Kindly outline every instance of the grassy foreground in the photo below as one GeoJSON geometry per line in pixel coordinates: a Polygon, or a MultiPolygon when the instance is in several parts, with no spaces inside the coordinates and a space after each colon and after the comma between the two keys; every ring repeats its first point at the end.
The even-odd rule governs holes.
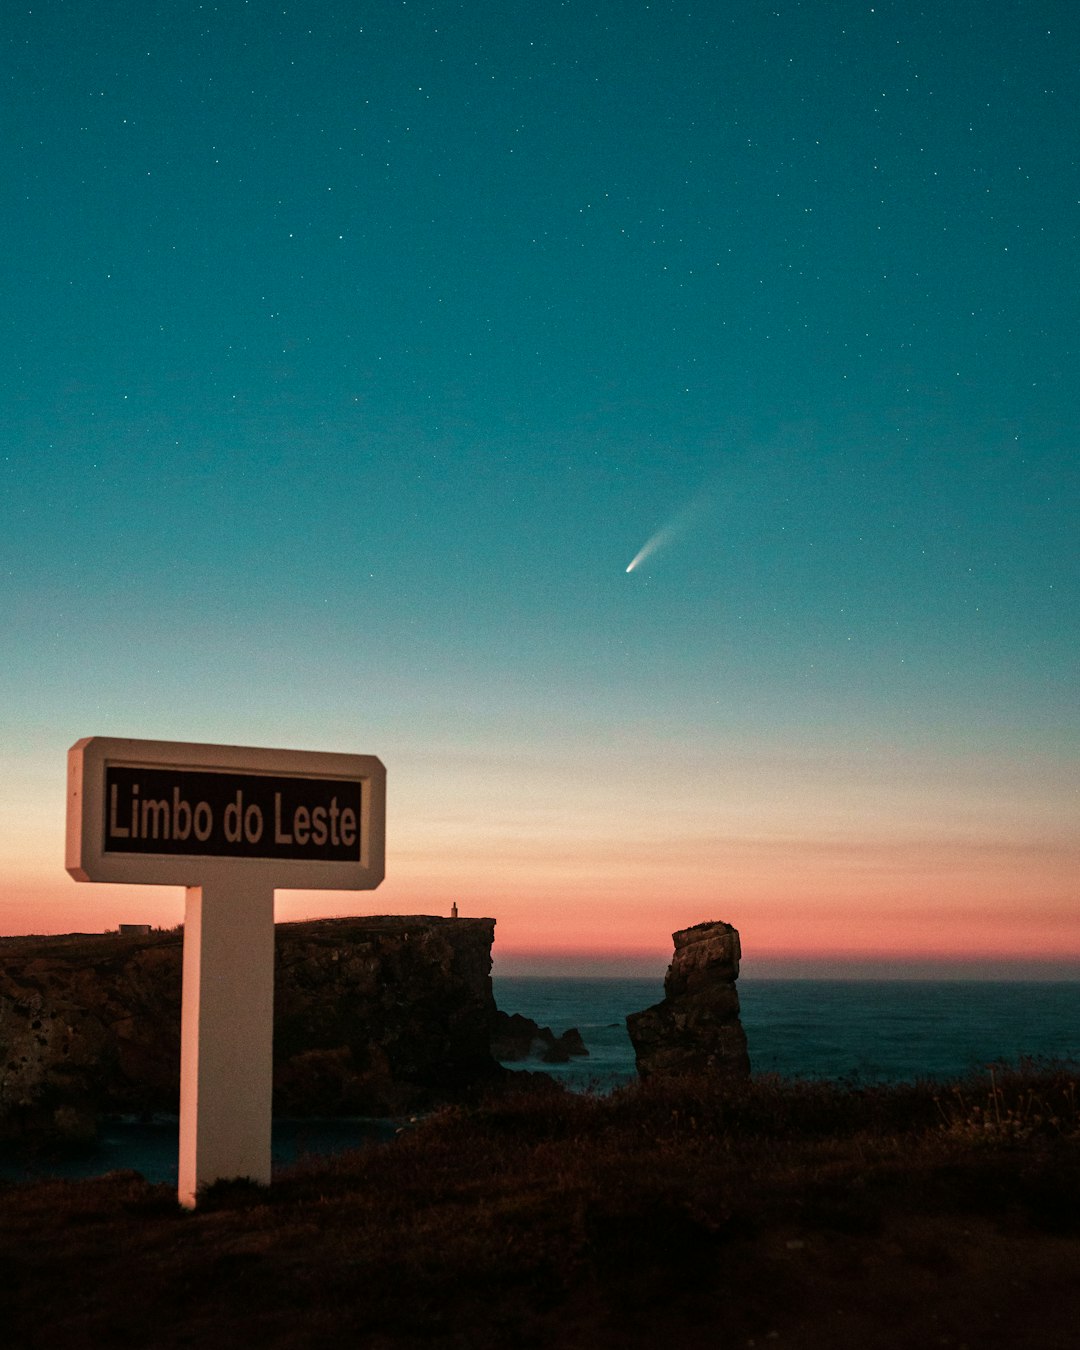
{"type": "Polygon", "coordinates": [[[179,1210],[173,1192],[128,1172],[86,1182],[53,1182],[0,1188],[0,1341],[18,1347],[323,1347],[588,1348],[779,1346],[830,1348],[965,1346],[1071,1350],[1080,1344],[1080,1077],[1060,1067],[1030,1067],[966,1085],[875,1088],[760,1080],[733,1091],[702,1081],[634,1086],[605,1099],[534,1090],[471,1108],[445,1110],[385,1146],[294,1167],[265,1192],[240,1184],[217,1186],[195,1214],[179,1210]]]}

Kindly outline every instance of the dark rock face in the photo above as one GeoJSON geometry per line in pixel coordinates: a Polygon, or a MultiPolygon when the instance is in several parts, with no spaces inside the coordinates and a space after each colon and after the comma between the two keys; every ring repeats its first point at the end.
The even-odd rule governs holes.
{"type": "Polygon", "coordinates": [[[491,1035],[491,1053],[498,1061],[515,1062],[536,1057],[546,1063],[565,1063],[572,1057],[590,1055],[577,1028],[571,1028],[556,1037],[549,1027],[540,1027],[535,1021],[520,1014],[509,1015],[497,1010],[491,1035]]]}
{"type": "Polygon", "coordinates": [[[635,1050],[638,1072],[642,1078],[707,1072],[737,1081],[749,1077],[750,1065],[745,1034],[739,1018],[739,1003],[736,988],[741,952],[738,932],[730,925],[716,920],[673,933],[675,951],[665,979],[665,999],[652,1007],[627,1017],[627,1028],[635,1050]]]}
{"type": "Polygon", "coordinates": [[[284,1113],[395,1114],[452,1098],[468,1087],[500,1075],[488,1043],[495,1006],[490,977],[495,920],[486,918],[393,917],[278,925],[275,988],[275,1109],[284,1113]]]}
{"type": "Polygon", "coordinates": [[[116,935],[80,935],[55,939],[6,939],[0,947],[0,1137],[45,1131],[79,1139],[93,1133],[97,1112],[176,1111],[179,1081],[181,942],[178,932],[136,938],[116,935]]]}
{"type": "MultiPolygon", "coordinates": [[[[494,920],[388,916],[340,919],[278,925],[276,934],[274,1110],[294,1114],[392,1114],[427,1107],[501,1075],[488,1045],[495,1012],[490,976],[494,920]]],[[[98,1114],[178,1111],[182,933],[181,932],[0,940],[0,1138],[44,1131],[76,1136],[91,1132],[98,1114]]]]}
{"type": "Polygon", "coordinates": [[[558,1037],[553,1037],[551,1045],[547,1048],[542,1056],[545,1063],[563,1063],[574,1057],[588,1057],[590,1053],[579,1031],[576,1027],[565,1031],[558,1037]]]}

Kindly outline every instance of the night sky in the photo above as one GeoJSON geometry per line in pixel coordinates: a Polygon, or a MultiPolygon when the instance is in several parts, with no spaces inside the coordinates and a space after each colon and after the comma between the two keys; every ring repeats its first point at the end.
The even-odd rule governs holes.
{"type": "Polygon", "coordinates": [[[742,0],[738,5],[594,0],[223,3],[24,0],[0,20],[3,48],[0,591],[0,932],[56,931],[181,920],[181,891],[77,885],[63,873],[64,751],[80,736],[100,734],[374,753],[389,767],[387,881],[376,893],[281,896],[278,916],[365,912],[486,913],[498,918],[496,951],[515,966],[632,957],[662,969],[673,929],[717,917],[741,929],[748,973],[802,961],[938,958],[1080,963],[1080,455],[1080,9],[1070,0],[742,0]]]}

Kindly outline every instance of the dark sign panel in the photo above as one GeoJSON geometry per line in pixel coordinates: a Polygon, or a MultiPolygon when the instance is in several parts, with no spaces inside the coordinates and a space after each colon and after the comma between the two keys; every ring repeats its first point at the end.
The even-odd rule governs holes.
{"type": "Polygon", "coordinates": [[[361,857],[362,782],[355,781],[248,774],[222,771],[106,766],[104,852],[113,854],[194,855],[228,858],[293,859],[320,861],[358,861],[361,857]]]}

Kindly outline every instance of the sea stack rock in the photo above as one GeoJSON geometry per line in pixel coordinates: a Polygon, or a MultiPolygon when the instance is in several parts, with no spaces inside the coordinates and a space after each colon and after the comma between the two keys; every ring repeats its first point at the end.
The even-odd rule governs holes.
{"type": "Polygon", "coordinates": [[[751,1071],[746,1039],[739,1017],[739,1002],[736,987],[741,956],[739,934],[734,927],[721,921],[710,921],[673,933],[674,955],[666,975],[664,1001],[626,1018],[640,1078],[708,1073],[734,1081],[747,1079],[751,1071]]]}

